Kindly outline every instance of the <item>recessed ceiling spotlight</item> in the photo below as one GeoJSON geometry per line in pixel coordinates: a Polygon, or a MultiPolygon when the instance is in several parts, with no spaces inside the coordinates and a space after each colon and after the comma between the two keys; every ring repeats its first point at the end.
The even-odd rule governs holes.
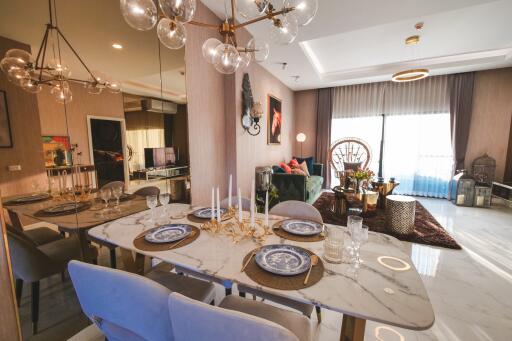
{"type": "Polygon", "coordinates": [[[115,43],[111,45],[113,46],[112,47],[115,49],[118,49],[119,50],[123,48],[123,46],[121,44],[115,43]]]}
{"type": "Polygon", "coordinates": [[[423,22],[419,22],[415,24],[415,29],[419,31],[421,31],[423,28],[424,24],[423,22]]]}
{"type": "Polygon", "coordinates": [[[291,76],[294,80],[295,82],[299,82],[300,76],[298,75],[294,75],[296,76],[291,76]]]}

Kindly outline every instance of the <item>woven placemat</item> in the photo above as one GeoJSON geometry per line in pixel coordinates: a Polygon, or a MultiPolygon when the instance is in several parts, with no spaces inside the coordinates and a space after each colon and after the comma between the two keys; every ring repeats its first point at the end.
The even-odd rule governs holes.
{"type": "MultiPolygon", "coordinates": [[[[192,222],[202,224],[206,223],[212,219],[206,218],[208,219],[205,219],[199,218],[193,215],[193,213],[191,213],[187,215],[187,219],[192,222]]],[[[234,217],[233,216],[233,215],[226,214],[222,216],[221,215],[221,220],[224,221],[228,220],[234,217]]]]}
{"type": "Polygon", "coordinates": [[[289,240],[303,242],[316,242],[321,241],[325,239],[325,237],[324,233],[316,234],[318,235],[308,236],[303,236],[292,234],[286,231],[281,228],[281,224],[286,220],[283,220],[278,222],[273,225],[273,231],[276,235],[289,240]]]}
{"type": "MultiPolygon", "coordinates": [[[[310,287],[319,282],[323,276],[324,270],[324,266],[320,257],[318,257],[318,264],[312,268],[308,283],[304,286],[304,282],[307,272],[298,275],[290,276],[282,276],[270,273],[259,267],[253,256],[249,263],[245,269],[247,276],[257,283],[264,286],[280,290],[298,290],[310,287]]],[[[254,251],[258,250],[257,248],[246,255],[243,260],[241,266],[243,266],[254,251]]],[[[306,249],[302,249],[312,256],[314,253],[306,249]]]]}
{"type": "Polygon", "coordinates": [[[136,248],[143,251],[166,251],[172,248],[174,250],[187,245],[191,243],[197,239],[200,234],[200,230],[196,227],[191,225],[192,231],[196,231],[195,232],[194,236],[189,236],[184,239],[175,242],[169,243],[150,243],[145,240],[144,236],[149,233],[160,227],[155,227],[140,234],[134,239],[133,243],[136,248]],[[181,243],[175,247],[172,246],[178,243],[181,243]]]}

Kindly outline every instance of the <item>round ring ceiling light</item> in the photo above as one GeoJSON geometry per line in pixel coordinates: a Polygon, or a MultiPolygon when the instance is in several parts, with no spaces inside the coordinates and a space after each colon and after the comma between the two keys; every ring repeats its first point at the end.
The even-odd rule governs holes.
{"type": "Polygon", "coordinates": [[[400,259],[395,257],[385,256],[381,256],[377,258],[377,261],[383,266],[392,270],[397,271],[406,271],[410,269],[412,267],[408,263],[400,259]],[[404,266],[400,267],[397,267],[390,265],[385,262],[385,260],[389,260],[397,262],[402,264],[404,266]]]}
{"type": "Polygon", "coordinates": [[[429,76],[429,70],[427,69],[410,69],[393,74],[392,79],[393,82],[409,82],[419,80],[425,78],[429,76]]]}

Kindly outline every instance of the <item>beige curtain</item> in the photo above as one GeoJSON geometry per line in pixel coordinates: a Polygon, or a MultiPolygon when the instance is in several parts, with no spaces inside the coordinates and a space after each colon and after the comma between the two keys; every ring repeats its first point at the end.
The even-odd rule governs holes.
{"type": "Polygon", "coordinates": [[[152,148],[165,147],[164,122],[164,118],[163,114],[143,112],[132,112],[126,114],[127,144],[133,149],[133,156],[129,163],[130,171],[145,169],[144,154],[144,148],[152,148]]]}
{"type": "Polygon", "coordinates": [[[333,119],[340,118],[364,117],[386,115],[424,114],[446,113],[450,112],[450,104],[448,84],[448,76],[434,76],[419,81],[404,83],[385,82],[364,84],[337,87],[333,89],[333,119]]]}

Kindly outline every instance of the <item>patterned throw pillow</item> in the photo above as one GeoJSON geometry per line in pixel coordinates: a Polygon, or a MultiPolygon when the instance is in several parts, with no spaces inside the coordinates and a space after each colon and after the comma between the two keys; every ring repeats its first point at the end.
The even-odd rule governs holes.
{"type": "Polygon", "coordinates": [[[297,160],[300,165],[304,160],[307,163],[309,174],[314,174],[314,161],[315,163],[314,157],[311,156],[311,157],[302,158],[298,157],[292,157],[297,160]]]}
{"type": "Polygon", "coordinates": [[[292,159],[289,163],[289,165],[292,169],[300,167],[299,166],[299,161],[298,163],[297,159],[292,159]]]}
{"type": "Polygon", "coordinates": [[[306,162],[305,161],[303,162],[299,165],[299,168],[303,171],[305,175],[309,177],[310,175],[308,168],[308,166],[306,162]]]}
{"type": "Polygon", "coordinates": [[[293,168],[292,171],[293,174],[301,175],[303,176],[307,176],[305,172],[301,169],[299,168],[293,168]]]}
{"type": "Polygon", "coordinates": [[[292,172],[291,168],[289,167],[291,166],[289,166],[283,162],[282,161],[279,165],[287,174],[291,174],[292,172]]]}

